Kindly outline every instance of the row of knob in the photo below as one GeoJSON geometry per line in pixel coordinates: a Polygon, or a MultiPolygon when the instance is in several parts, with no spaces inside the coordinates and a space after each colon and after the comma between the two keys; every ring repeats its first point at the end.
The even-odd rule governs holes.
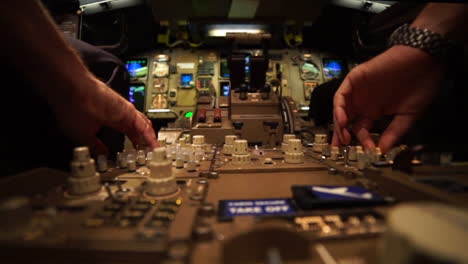
{"type": "MultiPolygon", "coordinates": [[[[250,155],[248,149],[248,144],[247,140],[238,139],[236,135],[226,135],[225,138],[225,143],[223,147],[224,154],[228,155],[232,155],[232,164],[237,165],[241,165],[250,162],[250,155]]],[[[304,162],[304,154],[302,150],[302,144],[301,140],[296,138],[294,134],[285,134],[283,137],[282,150],[285,155],[285,162],[295,164],[304,162]]]]}
{"type": "MultiPolygon", "coordinates": [[[[382,158],[382,153],[380,148],[378,147],[364,151],[362,146],[350,146],[346,148],[345,162],[351,161],[355,161],[358,163],[356,165],[358,169],[364,169],[370,166],[370,164],[379,162],[382,158]]],[[[312,149],[316,152],[324,154],[325,156],[329,156],[330,160],[338,161],[340,157],[340,148],[337,146],[333,146],[329,147],[328,140],[328,136],[325,134],[315,134],[315,141],[312,149]]]]}
{"type": "MultiPolygon", "coordinates": [[[[101,189],[100,176],[96,169],[94,159],[91,158],[87,147],[78,147],[74,149],[74,155],[71,164],[71,176],[68,180],[69,184],[69,193],[72,195],[83,195],[99,191],[101,189]]],[[[151,159],[146,163],[150,171],[146,186],[146,192],[150,195],[166,195],[177,191],[177,185],[172,170],[172,160],[168,159],[165,146],[154,149],[151,153],[151,159]]],[[[133,166],[128,163],[127,166],[133,166]]]]}

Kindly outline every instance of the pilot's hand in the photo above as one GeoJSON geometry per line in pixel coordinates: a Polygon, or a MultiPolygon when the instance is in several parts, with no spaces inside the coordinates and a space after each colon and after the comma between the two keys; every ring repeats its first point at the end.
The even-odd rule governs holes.
{"type": "Polygon", "coordinates": [[[78,93],[69,100],[65,98],[57,101],[53,108],[60,124],[64,132],[72,139],[81,144],[89,146],[94,154],[103,154],[107,153],[107,148],[103,143],[96,135],[100,128],[104,126],[110,127],[125,133],[133,143],[135,145],[146,145],[152,147],[157,147],[156,136],[150,120],[142,113],[136,110],[134,106],[102,82],[93,76],[79,80],[81,86],[78,93]]]}
{"type": "Polygon", "coordinates": [[[396,45],[371,60],[358,66],[349,73],[334,96],[334,132],[332,144],[336,146],[343,144],[349,144],[351,140],[351,133],[354,133],[364,148],[371,148],[376,146],[371,138],[369,132],[373,125],[374,121],[385,115],[391,115],[395,117],[383,133],[378,145],[385,154],[409,128],[418,116],[432,100],[440,85],[443,73],[443,66],[429,55],[418,49],[406,46],[396,45]]]}

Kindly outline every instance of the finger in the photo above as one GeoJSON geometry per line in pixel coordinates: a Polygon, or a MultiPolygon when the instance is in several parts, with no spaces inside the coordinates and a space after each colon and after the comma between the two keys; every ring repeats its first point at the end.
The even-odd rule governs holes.
{"type": "Polygon", "coordinates": [[[364,148],[367,149],[375,148],[375,143],[370,135],[369,130],[372,128],[373,124],[373,120],[366,118],[360,118],[353,126],[352,131],[353,129],[353,132],[361,143],[364,148]]]}
{"type": "Polygon", "coordinates": [[[146,122],[150,125],[152,125],[152,124],[151,120],[144,114],[145,113],[139,112],[145,121],[146,122]]]}
{"type": "Polygon", "coordinates": [[[146,126],[144,128],[143,134],[143,138],[147,145],[148,145],[153,148],[157,147],[158,145],[157,141],[157,137],[154,130],[152,123],[146,115],[140,112],[139,113],[142,119],[146,122],[146,126]]]}
{"type": "Polygon", "coordinates": [[[411,115],[399,115],[394,117],[394,118],[382,135],[380,140],[379,145],[383,153],[386,153],[410,128],[414,122],[417,116],[411,115]]]}
{"type": "Polygon", "coordinates": [[[342,144],[346,144],[347,145],[351,143],[351,135],[348,129],[346,128],[342,128],[341,130],[342,140],[342,144]]]}
{"type": "Polygon", "coordinates": [[[153,148],[157,146],[157,142],[155,133],[150,120],[142,113],[135,110],[135,116],[133,124],[133,128],[128,133],[129,138],[136,147],[140,146],[147,145],[153,148]]]}
{"type": "Polygon", "coordinates": [[[334,119],[334,127],[333,125],[334,133],[334,137],[335,135],[340,143],[339,143],[340,145],[343,141],[342,130],[337,121],[336,120],[335,116],[334,119]]]}
{"type": "Polygon", "coordinates": [[[337,92],[335,93],[334,100],[334,107],[333,111],[335,128],[337,126],[336,133],[338,138],[342,144],[347,144],[351,141],[351,136],[347,128],[352,117],[352,112],[347,102],[347,98],[351,91],[351,86],[348,78],[345,78],[337,92]]]}
{"type": "Polygon", "coordinates": [[[155,147],[157,145],[156,136],[150,120],[142,113],[135,109],[133,105],[125,101],[124,106],[127,108],[123,111],[123,118],[121,118],[119,122],[110,125],[126,134],[136,148],[147,145],[151,147],[155,147]]]}
{"type": "Polygon", "coordinates": [[[86,140],[86,145],[89,146],[92,156],[96,157],[99,155],[103,155],[108,156],[108,149],[104,143],[98,138],[97,137],[93,137],[86,140]]]}
{"type": "Polygon", "coordinates": [[[340,127],[345,127],[347,126],[349,121],[348,114],[346,111],[346,106],[345,99],[343,95],[337,93],[336,95],[335,93],[334,106],[334,114],[335,120],[340,127]]]}
{"type": "Polygon", "coordinates": [[[337,130],[336,132],[337,127],[334,127],[333,135],[332,140],[332,146],[338,146],[338,148],[341,144],[341,142],[339,138],[338,139],[337,130]]]}

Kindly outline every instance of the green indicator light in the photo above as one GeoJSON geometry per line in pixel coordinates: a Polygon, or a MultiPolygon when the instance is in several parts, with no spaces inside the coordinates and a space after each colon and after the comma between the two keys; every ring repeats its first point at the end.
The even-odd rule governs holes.
{"type": "Polygon", "coordinates": [[[134,90],[136,92],[144,92],[145,88],[144,86],[137,86],[139,87],[135,87],[134,90]]]}
{"type": "Polygon", "coordinates": [[[193,112],[186,112],[185,115],[186,118],[191,118],[193,116],[193,112]]]}

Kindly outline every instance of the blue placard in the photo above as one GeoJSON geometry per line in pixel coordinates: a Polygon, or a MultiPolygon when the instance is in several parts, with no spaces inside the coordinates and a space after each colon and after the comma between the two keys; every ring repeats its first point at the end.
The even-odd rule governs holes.
{"type": "Polygon", "coordinates": [[[380,200],[381,197],[360,186],[325,186],[317,185],[315,186],[309,186],[310,190],[313,192],[315,196],[321,200],[380,200]]]}
{"type": "Polygon", "coordinates": [[[262,199],[258,200],[223,200],[219,202],[219,219],[222,220],[231,219],[237,216],[287,216],[293,214],[296,210],[292,207],[290,199],[262,199]]]}

